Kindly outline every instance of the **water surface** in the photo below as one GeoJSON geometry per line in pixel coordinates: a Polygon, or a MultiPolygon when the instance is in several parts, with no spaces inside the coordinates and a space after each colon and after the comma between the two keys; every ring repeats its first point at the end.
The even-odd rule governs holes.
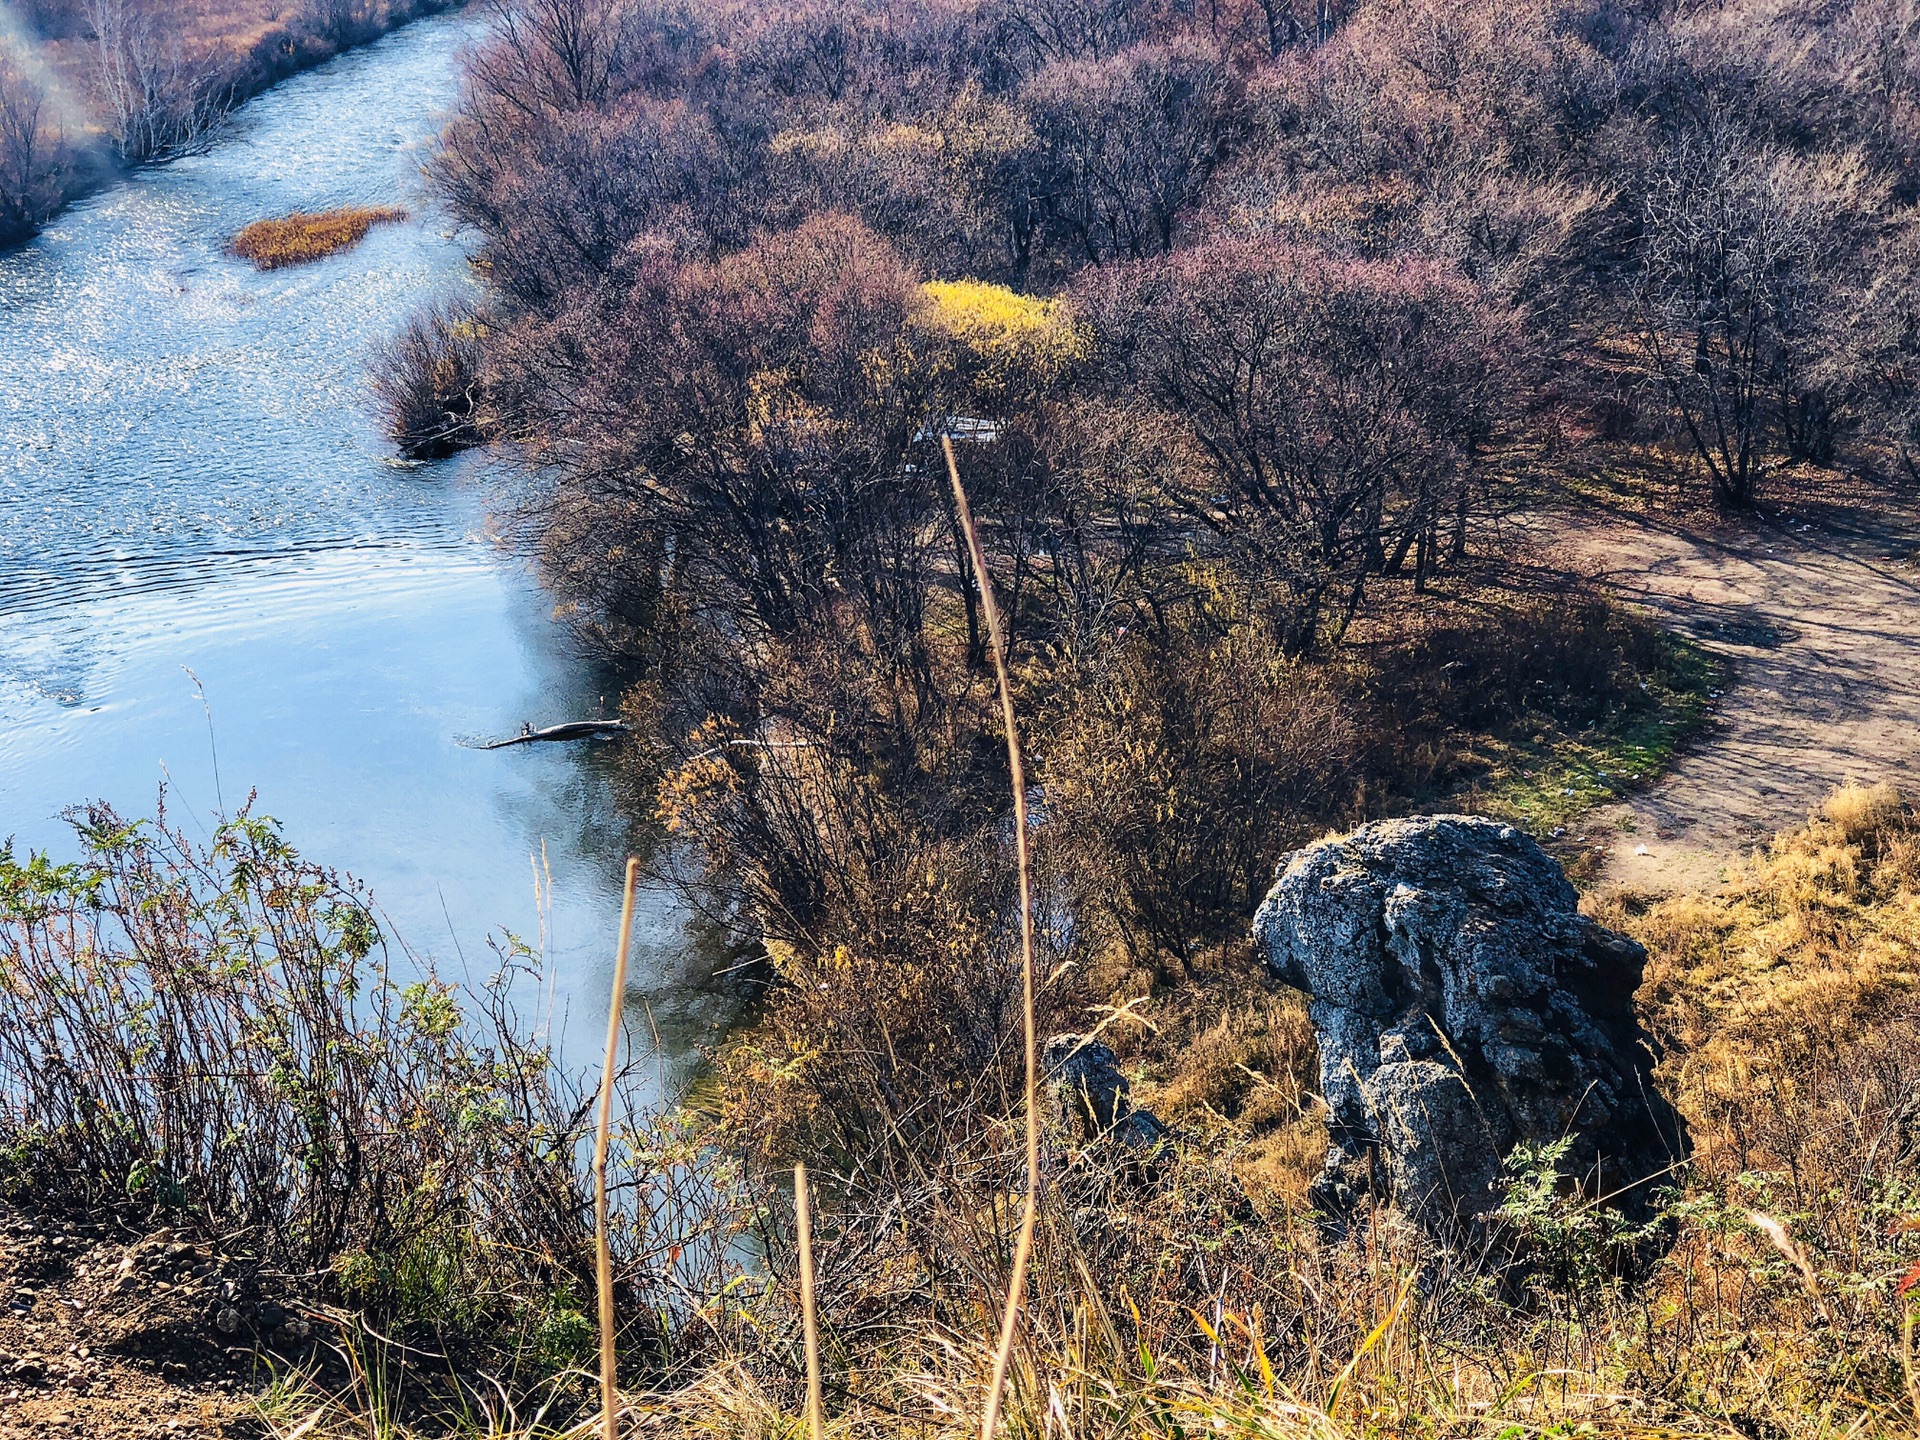
{"type": "MultiPolygon", "coordinates": [[[[400,937],[445,970],[487,973],[487,936],[508,930],[546,945],[562,1006],[589,1030],[603,1015],[623,853],[635,840],[611,802],[604,757],[576,745],[477,751],[459,741],[597,713],[608,684],[576,650],[525,564],[489,533],[486,458],[404,467],[380,435],[364,378],[368,353],[417,305],[470,284],[461,241],[424,201],[417,171],[455,91],[454,53],[476,22],[455,15],[421,22],[292,80],[247,105],[208,153],[144,172],[72,209],[28,248],[0,258],[0,838],[66,855],[75,849],[59,813],[82,800],[106,799],[127,815],[149,815],[165,780],[172,819],[198,835],[257,790],[256,809],[277,818],[303,853],[367,881],[400,937]],[[375,229],[358,249],[317,264],[262,274],[223,253],[227,238],[253,219],[344,204],[406,204],[417,219],[375,229]],[[534,856],[553,875],[552,907],[535,908],[534,856]]],[[[653,895],[643,909],[637,970],[677,1052],[703,1028],[682,916],[653,895]]]]}

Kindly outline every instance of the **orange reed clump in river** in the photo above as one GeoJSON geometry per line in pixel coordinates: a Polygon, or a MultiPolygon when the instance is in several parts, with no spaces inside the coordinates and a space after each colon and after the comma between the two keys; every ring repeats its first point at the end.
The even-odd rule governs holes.
{"type": "Polygon", "coordinates": [[[388,207],[345,207],[321,213],[298,212],[281,219],[263,220],[246,226],[230,242],[231,253],[253,262],[262,271],[317,260],[357,245],[375,224],[405,221],[407,214],[403,209],[388,207]]]}

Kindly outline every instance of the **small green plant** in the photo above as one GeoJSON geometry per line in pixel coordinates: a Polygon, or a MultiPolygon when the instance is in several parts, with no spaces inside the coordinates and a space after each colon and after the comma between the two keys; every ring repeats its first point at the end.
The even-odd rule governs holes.
{"type": "Polygon", "coordinates": [[[1618,1275],[1621,1262],[1646,1233],[1630,1224],[1620,1212],[1579,1194],[1569,1184],[1560,1167],[1576,1139],[1568,1135],[1552,1142],[1520,1144],[1505,1159],[1506,1192],[1497,1216],[1508,1228],[1520,1258],[1530,1265],[1541,1282],[1558,1289],[1586,1292],[1618,1275]]]}
{"type": "MultiPolygon", "coordinates": [[[[84,853],[70,865],[0,849],[0,1191],[56,1211],[113,1215],[128,1227],[162,1226],[236,1244],[280,1271],[317,1276],[315,1300],[347,1303],[385,1331],[475,1346],[540,1327],[555,1301],[592,1284],[594,1231],[579,1144],[588,1124],[581,1090],[518,1022],[513,996],[537,989],[525,948],[502,943],[500,972],[475,991],[444,984],[411,957],[391,958],[368,896],[349,880],[300,858],[271,820],[242,810],[199,846],[158,818],[133,824],[98,806],[71,816],[84,853]]],[[[652,1257],[673,1249],[682,1223],[706,1212],[679,1171],[662,1177],[623,1069],[617,1073],[622,1188],[661,1198],[622,1216],[613,1255],[628,1299],[625,1333],[638,1344],[663,1311],[649,1297],[652,1257]]]]}

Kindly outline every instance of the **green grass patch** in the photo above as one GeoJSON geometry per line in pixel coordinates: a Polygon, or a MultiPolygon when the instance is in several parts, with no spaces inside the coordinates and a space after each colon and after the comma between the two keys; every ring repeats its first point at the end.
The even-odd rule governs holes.
{"type": "Polygon", "coordinates": [[[1651,783],[1671,767],[1681,750],[1704,727],[1729,676],[1725,663],[1695,643],[1677,635],[1662,634],[1653,664],[1641,675],[1639,697],[1612,709],[1584,729],[1569,733],[1549,725],[1517,738],[1492,741],[1481,750],[1489,768],[1474,783],[1474,808],[1543,835],[1599,806],[1618,801],[1651,783]]]}

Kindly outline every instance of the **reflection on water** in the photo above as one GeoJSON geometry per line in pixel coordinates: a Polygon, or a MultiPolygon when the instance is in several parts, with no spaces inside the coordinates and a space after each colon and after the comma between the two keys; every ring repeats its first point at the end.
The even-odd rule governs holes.
{"type": "MultiPolygon", "coordinates": [[[[130,814],[149,814],[163,778],[191,832],[254,789],[304,853],[364,878],[408,945],[451,970],[486,966],[489,931],[539,936],[530,857],[544,846],[556,885],[548,951],[576,1026],[602,1014],[622,855],[631,841],[594,754],[580,746],[474,751],[457,740],[597,713],[603,683],[573,650],[524,566],[486,536],[483,460],[412,469],[393,464],[370,411],[363,374],[368,350],[422,300],[467,284],[463,251],[436,216],[374,230],[358,249],[316,265],[261,274],[223,254],[225,238],[254,218],[348,203],[420,203],[417,166],[454,89],[453,53],[475,22],[453,16],[420,23],[291,82],[247,106],[211,152],[144,173],[71,211],[28,249],[0,258],[0,838],[68,853],[60,810],[99,797],[130,814]]],[[[640,976],[681,1050],[698,1029],[681,918],[657,898],[646,909],[640,976]]]]}

